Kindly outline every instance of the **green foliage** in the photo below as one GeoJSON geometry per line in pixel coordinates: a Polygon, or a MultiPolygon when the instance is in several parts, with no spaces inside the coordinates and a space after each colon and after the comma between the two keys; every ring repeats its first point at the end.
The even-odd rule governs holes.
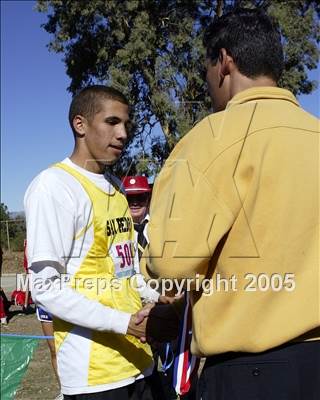
{"type": "Polygon", "coordinates": [[[280,24],[282,35],[284,39],[285,63],[285,70],[280,85],[292,91],[294,94],[306,94],[310,93],[316,88],[317,82],[308,80],[307,70],[315,69],[317,65],[319,53],[316,43],[319,43],[320,38],[319,17],[320,9],[317,1],[292,0],[285,2],[278,0],[273,0],[269,8],[269,12],[280,24]]]}
{"type": "Polygon", "coordinates": [[[53,51],[63,53],[68,75],[72,78],[69,89],[72,93],[89,84],[96,83],[111,84],[125,93],[134,106],[136,119],[136,129],[134,137],[118,167],[118,172],[125,171],[132,173],[155,173],[176,143],[195,123],[210,111],[210,103],[203,77],[204,51],[202,44],[202,33],[214,15],[230,9],[236,5],[255,7],[263,7],[280,23],[286,54],[285,74],[280,84],[298,94],[311,92],[315,87],[315,82],[308,80],[307,71],[316,67],[318,54],[317,45],[319,41],[319,7],[317,1],[287,0],[218,0],[214,1],[184,0],[130,0],[126,1],[104,0],[38,0],[38,10],[48,14],[48,20],[43,29],[53,35],[48,48],[53,51]],[[147,160],[151,159],[154,163],[150,168],[147,160]]]}
{"type": "Polygon", "coordinates": [[[9,219],[9,213],[8,208],[4,203],[0,203],[0,216],[1,226],[0,224],[1,229],[0,234],[1,244],[1,248],[5,248],[6,246],[6,234],[7,236],[6,229],[5,221],[9,219]]]}
{"type": "Polygon", "coordinates": [[[15,252],[18,251],[23,251],[24,249],[24,241],[26,237],[25,224],[26,223],[19,223],[17,226],[16,232],[12,238],[10,238],[10,250],[15,252]]]}
{"type": "Polygon", "coordinates": [[[9,219],[9,213],[8,208],[4,203],[0,203],[0,219],[1,221],[5,221],[5,220],[9,219]]]}
{"type": "Polygon", "coordinates": [[[4,203],[1,203],[0,206],[1,228],[0,226],[1,248],[4,249],[8,249],[8,237],[10,244],[10,250],[15,251],[23,251],[24,247],[24,240],[26,237],[26,231],[25,222],[24,218],[20,217],[15,218],[11,218],[8,208],[4,203]]]}

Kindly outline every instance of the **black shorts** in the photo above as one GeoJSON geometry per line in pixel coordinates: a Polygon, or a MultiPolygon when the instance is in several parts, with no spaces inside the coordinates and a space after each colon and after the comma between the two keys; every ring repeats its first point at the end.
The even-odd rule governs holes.
{"type": "Polygon", "coordinates": [[[199,381],[197,398],[203,400],[304,400],[320,400],[320,341],[310,341],[284,345],[262,353],[227,353],[207,358],[206,362],[199,381]]]}
{"type": "Polygon", "coordinates": [[[137,380],[137,381],[130,385],[106,391],[93,393],[73,395],[64,395],[64,400],[153,400],[151,389],[149,383],[148,378],[137,380]]]}

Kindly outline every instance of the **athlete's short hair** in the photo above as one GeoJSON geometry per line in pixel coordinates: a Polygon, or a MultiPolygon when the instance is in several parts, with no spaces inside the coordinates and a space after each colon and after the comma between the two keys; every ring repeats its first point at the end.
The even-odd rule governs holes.
{"type": "Polygon", "coordinates": [[[108,87],[103,85],[93,85],[85,88],[80,91],[74,96],[70,105],[69,112],[69,121],[71,128],[75,135],[73,124],[73,120],[76,115],[80,115],[86,118],[89,122],[93,119],[94,115],[101,111],[101,106],[102,100],[108,99],[118,101],[124,104],[129,106],[129,103],[126,97],[118,90],[112,87],[108,87]]]}

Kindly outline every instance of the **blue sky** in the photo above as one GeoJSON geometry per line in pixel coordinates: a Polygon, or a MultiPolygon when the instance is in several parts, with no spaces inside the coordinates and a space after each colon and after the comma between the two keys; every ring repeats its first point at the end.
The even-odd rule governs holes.
{"type": "MultiPolygon", "coordinates": [[[[41,28],[41,24],[46,21],[46,15],[34,10],[35,1],[11,1],[1,1],[1,201],[7,205],[10,211],[18,211],[23,210],[23,195],[28,185],[35,175],[52,163],[59,161],[71,153],[73,146],[73,137],[68,124],[67,116],[71,95],[66,91],[70,81],[65,71],[62,55],[49,52],[46,46],[50,39],[50,35],[41,28]]],[[[298,97],[302,107],[319,117],[319,89],[311,95],[298,97]]],[[[310,73],[311,79],[319,79],[320,66],[317,70],[310,73]]]]}

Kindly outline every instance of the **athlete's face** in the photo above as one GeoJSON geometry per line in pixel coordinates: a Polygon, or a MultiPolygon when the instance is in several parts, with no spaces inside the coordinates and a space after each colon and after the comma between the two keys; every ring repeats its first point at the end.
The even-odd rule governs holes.
{"type": "Polygon", "coordinates": [[[116,162],[119,158],[124,148],[127,138],[127,128],[129,121],[128,106],[116,100],[105,99],[101,101],[101,108],[99,112],[95,114],[91,120],[78,116],[81,121],[80,137],[78,140],[81,156],[81,160],[85,168],[93,172],[101,172],[105,165],[110,165],[116,162]]]}

